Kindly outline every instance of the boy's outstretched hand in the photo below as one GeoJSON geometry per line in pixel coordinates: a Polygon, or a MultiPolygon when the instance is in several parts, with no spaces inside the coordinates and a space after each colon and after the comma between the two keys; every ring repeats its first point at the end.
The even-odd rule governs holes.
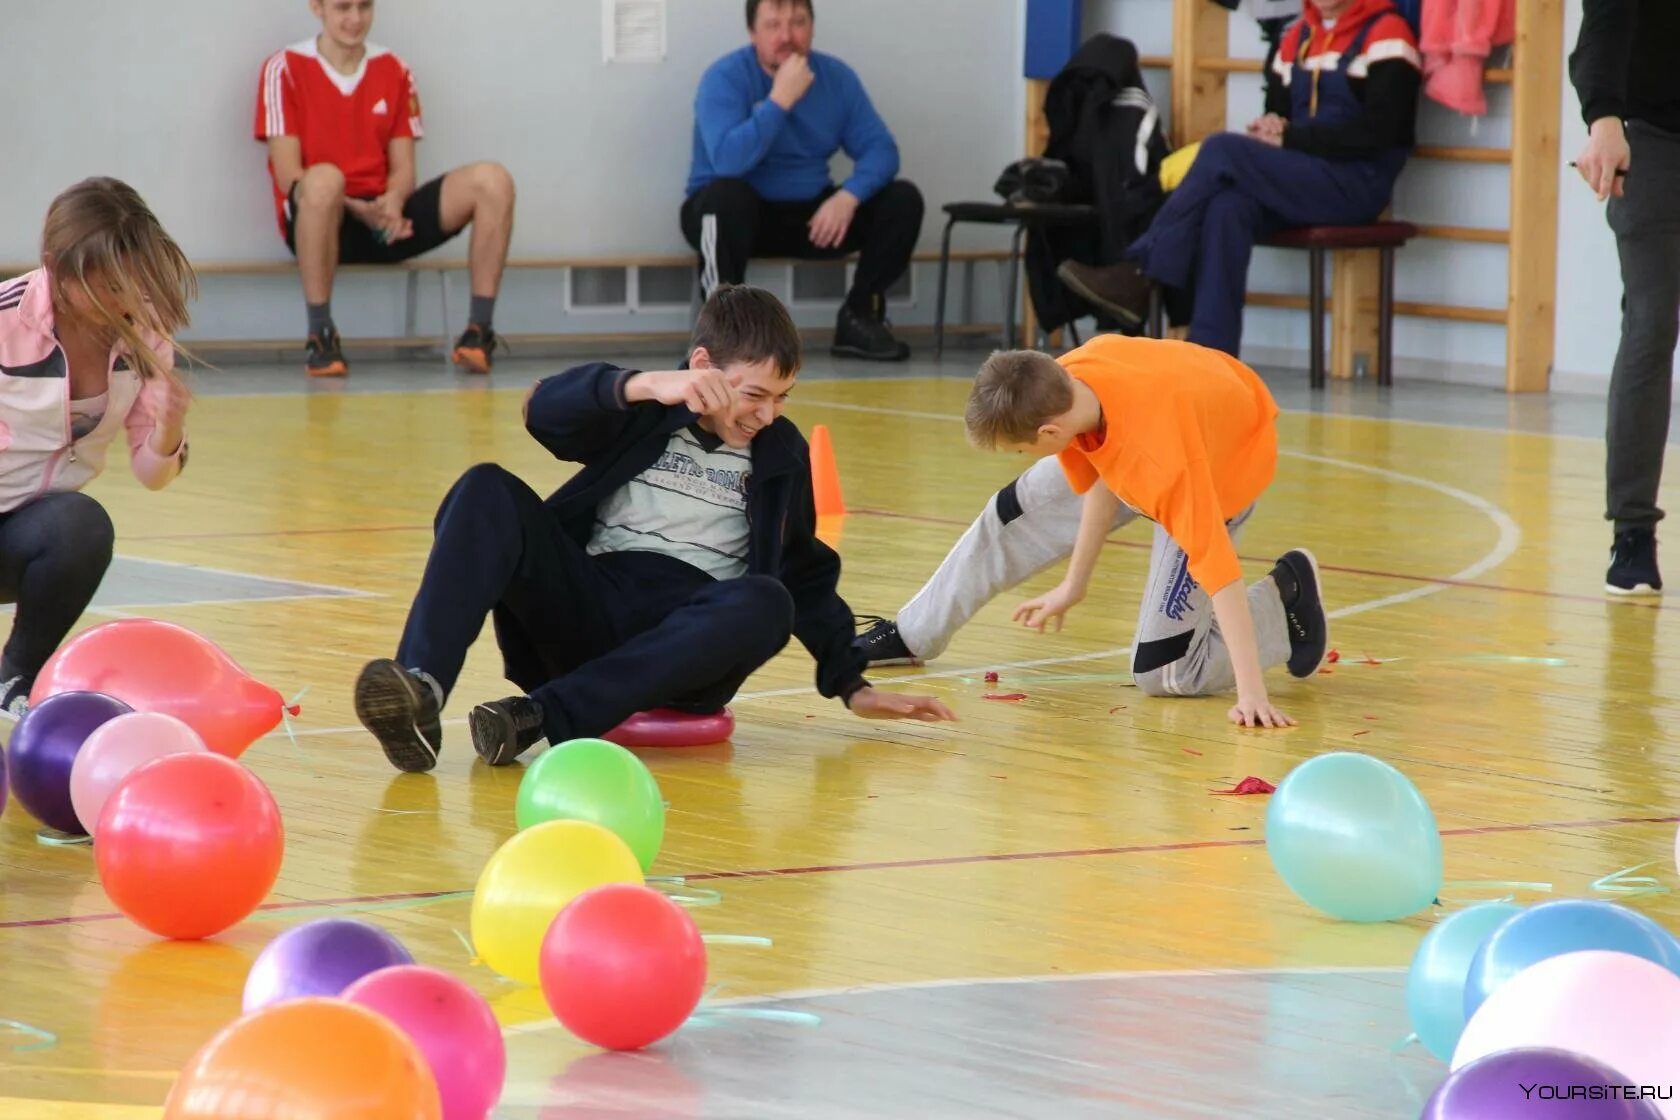
{"type": "Polygon", "coordinates": [[[1254,727],[1281,728],[1295,726],[1296,721],[1275,708],[1263,694],[1258,700],[1244,699],[1239,695],[1238,702],[1228,711],[1228,718],[1236,725],[1246,727],[1254,727]]]}
{"type": "Polygon", "coordinates": [[[1065,614],[1084,597],[1062,583],[1047,593],[1025,601],[1016,608],[1011,620],[1022,622],[1026,627],[1045,632],[1048,627],[1052,633],[1061,631],[1065,614]]]}
{"type": "Polygon", "coordinates": [[[930,696],[894,694],[866,686],[851,696],[850,710],[860,717],[872,719],[914,719],[926,722],[955,722],[957,717],[942,701],[930,696]]]}

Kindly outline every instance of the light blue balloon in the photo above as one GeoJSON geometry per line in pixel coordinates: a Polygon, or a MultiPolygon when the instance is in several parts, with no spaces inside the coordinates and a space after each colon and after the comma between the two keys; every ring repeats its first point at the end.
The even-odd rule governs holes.
{"type": "Polygon", "coordinates": [[[1440,834],[1429,806],[1412,782],[1393,766],[1361,753],[1337,752],[1318,756],[1292,769],[1271,797],[1266,820],[1266,846],[1276,871],[1293,892],[1310,905],[1339,919],[1362,922],[1389,921],[1418,912],[1434,902],[1444,877],[1440,834]]]}
{"type": "Polygon", "coordinates": [[[1472,961],[1489,934],[1524,909],[1514,904],[1488,902],[1454,913],[1435,926],[1423,939],[1411,963],[1406,982],[1406,1001],[1411,1027],[1430,1054],[1449,1062],[1466,1023],[1464,991],[1472,961]]]}
{"type": "Polygon", "coordinates": [[[1540,904],[1509,920],[1489,935],[1473,958],[1464,989],[1464,1017],[1467,1022],[1491,993],[1517,973],[1545,959],[1576,951],[1601,950],[1620,952],[1646,959],[1680,976],[1680,943],[1663,927],[1646,915],[1614,903],[1600,900],[1568,899],[1540,904]]]}

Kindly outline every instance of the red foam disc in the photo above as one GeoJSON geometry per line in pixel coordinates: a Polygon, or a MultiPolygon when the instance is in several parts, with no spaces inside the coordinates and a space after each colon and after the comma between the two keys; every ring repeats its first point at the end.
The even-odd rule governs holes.
{"type": "Polygon", "coordinates": [[[729,740],[736,725],[732,710],[725,708],[721,712],[704,715],[688,713],[669,709],[656,709],[636,714],[601,737],[624,747],[661,748],[700,746],[722,743],[729,740]]]}

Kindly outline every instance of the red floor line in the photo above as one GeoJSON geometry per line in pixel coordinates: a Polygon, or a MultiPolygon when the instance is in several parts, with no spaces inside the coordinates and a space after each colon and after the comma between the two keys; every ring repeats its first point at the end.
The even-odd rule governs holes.
{"type": "MultiPolygon", "coordinates": [[[[1593,603],[1610,603],[1608,596],[1567,593],[1484,582],[1418,575],[1382,570],[1331,564],[1320,562],[1321,570],[1424,584],[1484,590],[1566,601],[1593,603]]],[[[848,512],[862,516],[934,524],[966,527],[972,522],[955,519],[859,507],[848,512]]],[[[1663,603],[1660,598],[1616,600],[1616,604],[1662,610],[1663,603]]],[[[1146,551],[1152,547],[1152,543],[1112,539],[1105,542],[1107,546],[1146,551]]],[[[1272,564],[1276,557],[1244,556],[1239,557],[1247,562],[1272,564]]]]}
{"type": "MultiPolygon", "coordinates": [[[[1265,842],[1261,837],[1065,850],[984,854],[771,869],[752,869],[697,872],[682,877],[688,883],[707,881],[914,868],[1066,858],[1077,858],[1260,846],[1265,842]]],[[[1442,830],[1443,837],[1613,827],[1623,825],[1680,823],[1680,815],[1499,825],[1473,826],[1442,830]]],[[[257,908],[264,912],[435,898],[461,892],[457,889],[270,903],[257,908]]],[[[92,914],[0,922],[0,930],[79,924],[121,919],[118,913],[92,914]]]]}

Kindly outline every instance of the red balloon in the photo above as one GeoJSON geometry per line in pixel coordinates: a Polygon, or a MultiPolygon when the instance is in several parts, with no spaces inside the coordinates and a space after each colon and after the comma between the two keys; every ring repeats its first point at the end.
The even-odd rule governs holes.
{"type": "Polygon", "coordinates": [[[37,677],[30,696],[31,704],[64,691],[96,691],[118,698],[139,712],[162,712],[177,717],[194,729],[212,751],[236,759],[252,742],[279,724],[284,701],[278,692],[254,679],[213,642],[183,627],[152,619],[134,618],[105,623],[76,635],[56,652],[37,677]]]}
{"type": "Polygon", "coordinates": [[[635,714],[616,727],[603,734],[601,738],[627,748],[675,748],[728,743],[735,729],[735,720],[731,709],[725,708],[715,714],[701,715],[668,709],[656,709],[635,714]]]}
{"type": "Polygon", "coordinates": [[[211,937],[244,919],[263,901],[279,875],[285,837],[278,807],[266,786],[242,764],[217,754],[194,752],[161,757],[140,767],[123,780],[105,804],[97,823],[96,864],[106,892],[119,910],[145,929],[164,937],[187,940],[211,937]]]}
{"type": "Polygon", "coordinates": [[[679,1028],[698,1004],[706,980],[706,954],[699,931],[685,910],[660,893],[639,884],[608,884],[580,894],[558,914],[546,933],[540,953],[539,976],[546,1001],[561,1023],[579,1038],[610,1050],[635,1050],[657,1042],[679,1028]]]}

